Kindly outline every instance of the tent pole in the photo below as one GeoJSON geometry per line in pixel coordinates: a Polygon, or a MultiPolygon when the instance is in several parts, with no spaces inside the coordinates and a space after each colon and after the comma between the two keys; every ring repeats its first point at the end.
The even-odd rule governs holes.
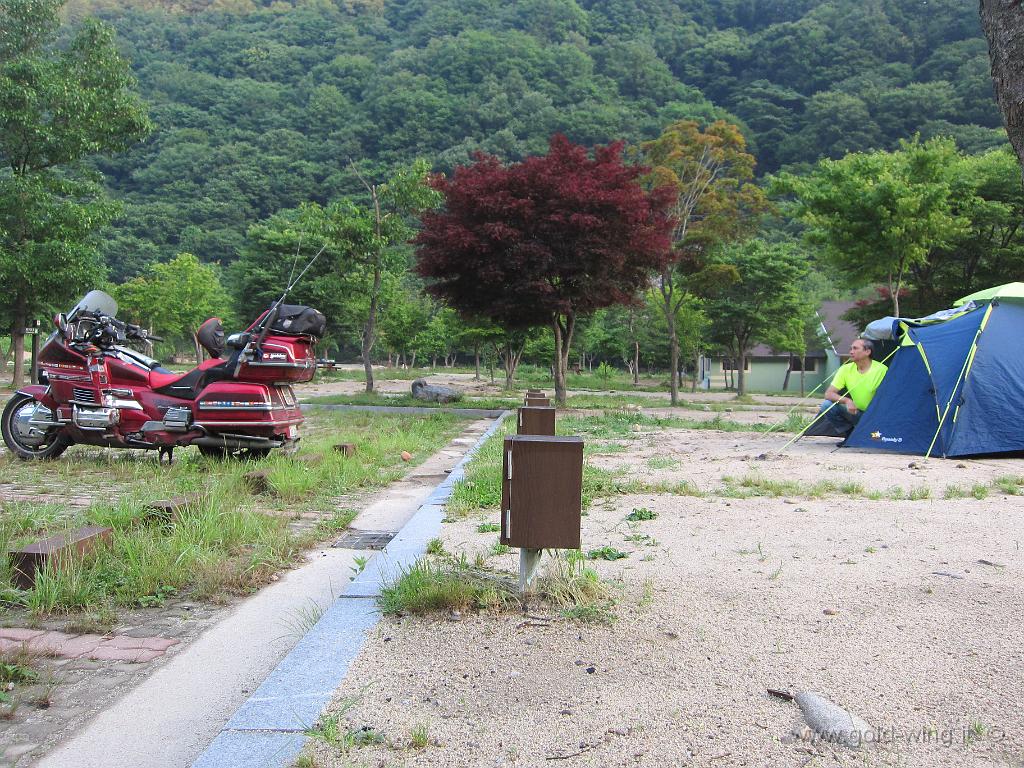
{"type": "Polygon", "coordinates": [[[950,397],[947,403],[939,421],[938,427],[933,437],[925,456],[926,461],[929,458],[949,412],[953,400],[961,383],[965,376],[974,352],[977,347],[978,340],[987,325],[993,306],[989,304],[966,356],[959,375],[950,393],[950,397]]]}

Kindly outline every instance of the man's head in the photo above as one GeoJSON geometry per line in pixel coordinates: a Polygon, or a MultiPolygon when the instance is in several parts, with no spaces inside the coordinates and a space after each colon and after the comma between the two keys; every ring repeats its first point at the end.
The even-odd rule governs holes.
{"type": "Polygon", "coordinates": [[[856,363],[860,363],[865,360],[872,358],[874,350],[872,344],[869,340],[857,338],[851,344],[849,353],[850,359],[856,363]]]}

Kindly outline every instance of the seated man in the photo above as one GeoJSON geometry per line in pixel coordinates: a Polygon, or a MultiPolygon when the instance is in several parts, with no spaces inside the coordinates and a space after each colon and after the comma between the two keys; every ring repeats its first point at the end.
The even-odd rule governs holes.
{"type": "Polygon", "coordinates": [[[825,417],[836,430],[846,437],[850,433],[873,398],[887,371],[887,366],[873,360],[874,348],[872,342],[866,339],[857,339],[852,342],[849,354],[850,360],[839,368],[825,394],[825,400],[819,411],[819,417],[823,412],[825,417]]]}

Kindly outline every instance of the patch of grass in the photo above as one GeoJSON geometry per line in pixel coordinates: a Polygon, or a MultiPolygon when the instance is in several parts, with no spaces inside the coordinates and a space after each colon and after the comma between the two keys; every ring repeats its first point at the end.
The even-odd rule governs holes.
{"type": "Polygon", "coordinates": [[[739,555],[743,555],[758,554],[758,560],[762,562],[767,558],[767,556],[763,548],[763,544],[759,541],[754,549],[747,549],[745,548],[738,550],[739,555]]]}
{"type": "Polygon", "coordinates": [[[589,550],[586,555],[589,560],[599,560],[613,561],[626,558],[628,557],[628,553],[623,552],[612,546],[608,545],[595,549],[589,550]]]}
{"type": "Polygon", "coordinates": [[[961,486],[957,485],[947,485],[943,493],[943,499],[954,499],[965,498],[970,495],[969,491],[961,486]]]}
{"type": "Polygon", "coordinates": [[[719,493],[723,496],[738,498],[746,498],[760,496],[776,497],[787,496],[822,496],[836,489],[835,485],[828,481],[820,481],[809,487],[797,481],[769,479],[757,473],[751,473],[739,478],[731,476],[723,476],[721,481],[725,484],[719,493]]]}
{"type": "Polygon", "coordinates": [[[429,728],[427,724],[421,723],[412,727],[409,732],[409,744],[414,749],[420,750],[429,746],[431,742],[429,734],[429,728]]]}
{"type": "Polygon", "coordinates": [[[654,456],[649,458],[646,463],[647,467],[653,470],[665,469],[677,467],[680,463],[678,459],[662,456],[654,456]]]}
{"type": "Polygon", "coordinates": [[[309,632],[319,621],[327,609],[308,596],[306,603],[290,610],[288,616],[282,620],[288,636],[301,638],[309,632]]]}
{"type": "Polygon", "coordinates": [[[372,393],[360,393],[316,396],[305,399],[304,402],[321,405],[369,405],[389,407],[465,408],[471,408],[491,410],[503,410],[515,408],[522,404],[521,400],[510,398],[476,398],[464,397],[460,400],[450,403],[440,403],[416,399],[410,394],[393,395],[376,392],[372,393]]]}
{"type": "Polygon", "coordinates": [[[624,518],[628,521],[634,522],[639,521],[647,521],[657,519],[658,513],[647,508],[635,508],[624,518]]]}
{"type": "Polygon", "coordinates": [[[1020,476],[1005,475],[996,478],[993,482],[994,487],[1003,493],[1009,495],[1019,495],[1024,494],[1024,477],[1020,476]]]}
{"type": "Polygon", "coordinates": [[[478,525],[476,529],[478,533],[489,533],[500,532],[501,528],[500,524],[490,523],[483,523],[478,525]]]}
{"type": "Polygon", "coordinates": [[[491,548],[490,553],[493,556],[499,556],[507,554],[511,551],[511,547],[501,543],[500,540],[494,543],[491,548]]]}
{"type": "Polygon", "coordinates": [[[601,581],[596,571],[586,566],[581,551],[573,550],[563,554],[559,553],[553,558],[553,563],[537,581],[537,591],[543,599],[561,610],[562,615],[567,618],[585,623],[611,623],[615,619],[613,598],[607,584],[601,581]]]}
{"type": "Polygon", "coordinates": [[[429,541],[426,547],[426,553],[430,555],[439,556],[446,554],[443,541],[440,537],[435,537],[429,541]]]}
{"type": "Polygon", "coordinates": [[[423,461],[459,431],[460,421],[446,414],[413,417],[370,414],[312,414],[304,427],[303,452],[319,455],[320,463],[303,463],[283,455],[273,455],[258,465],[267,471],[276,495],[253,497],[241,478],[253,466],[251,462],[208,459],[191,450],[180,451],[175,464],[158,468],[153,455],[75,446],[56,462],[16,462],[0,456],[0,482],[40,488],[59,496],[92,496],[105,500],[84,509],[50,504],[6,504],[0,519],[0,547],[6,549],[90,523],[113,527],[111,541],[83,558],[66,559],[42,569],[32,590],[10,588],[10,565],[0,557],[0,600],[9,605],[22,605],[34,616],[76,613],[71,624],[108,630],[118,606],[157,606],[172,596],[186,594],[195,599],[221,600],[227,594],[245,594],[263,585],[276,572],[294,562],[302,548],[348,527],[356,511],[343,508],[304,533],[293,533],[286,524],[305,510],[336,509],[338,496],[378,488],[399,477],[418,462],[402,462],[400,452],[407,449],[423,461]],[[153,500],[187,493],[192,501],[169,519],[148,518],[146,505],[153,500]],[[357,445],[357,455],[348,458],[331,449],[341,436],[357,445]]]}
{"type": "Polygon", "coordinates": [[[625,537],[626,540],[644,546],[657,546],[659,542],[654,538],[648,534],[644,533],[639,533],[635,534],[632,534],[625,537]]]}
{"type": "Polygon", "coordinates": [[[464,558],[437,560],[424,558],[403,571],[394,582],[382,586],[378,602],[383,614],[390,615],[409,613],[419,615],[455,610],[502,610],[519,604],[515,583],[510,575],[469,564],[464,558]]]}

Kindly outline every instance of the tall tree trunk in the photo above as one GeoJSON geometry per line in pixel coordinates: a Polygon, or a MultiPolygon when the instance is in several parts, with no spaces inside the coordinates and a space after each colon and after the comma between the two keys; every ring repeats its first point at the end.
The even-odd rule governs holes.
{"type": "Polygon", "coordinates": [[[800,396],[803,397],[805,396],[805,371],[803,365],[800,372],[800,396]]]}
{"type": "Polygon", "coordinates": [[[664,312],[669,338],[670,358],[670,401],[673,406],[678,405],[678,399],[679,381],[678,377],[679,361],[679,344],[677,332],[675,314],[677,307],[675,299],[675,287],[671,264],[662,274],[659,288],[663,301],[662,307],[664,312]]]}
{"type": "Polygon", "coordinates": [[[476,342],[474,345],[475,373],[475,380],[478,381],[481,379],[480,372],[480,343],[476,342]]]}
{"type": "Polygon", "coordinates": [[[371,293],[368,314],[363,335],[361,352],[364,368],[367,393],[372,393],[374,389],[374,377],[372,365],[372,350],[375,340],[379,295],[382,278],[382,271],[380,261],[380,254],[378,254],[374,269],[374,278],[371,293]]]}
{"type": "Polygon", "coordinates": [[[506,342],[505,346],[504,363],[506,378],[505,390],[508,390],[512,388],[516,371],[525,347],[525,339],[518,348],[514,348],[510,342],[506,342]]]}
{"type": "Polygon", "coordinates": [[[634,342],[633,369],[633,382],[634,386],[638,386],[639,382],[639,369],[640,347],[638,340],[634,342]]]}
{"type": "Polygon", "coordinates": [[[703,372],[701,364],[701,354],[698,346],[698,348],[695,354],[695,372],[691,390],[691,392],[696,392],[698,385],[698,377],[703,378],[703,372]]]}
{"type": "Polygon", "coordinates": [[[745,389],[746,385],[745,378],[745,369],[746,355],[745,351],[741,351],[738,357],[737,370],[737,395],[741,396],[745,394],[745,389]]]}
{"type": "Polygon", "coordinates": [[[1019,0],[981,0],[979,9],[982,27],[988,40],[992,76],[996,98],[1002,114],[1006,131],[1020,163],[1024,168],[1024,8],[1019,0]]]}
{"type": "Polygon", "coordinates": [[[793,366],[794,355],[789,352],[788,365],[785,375],[782,389],[784,392],[788,390],[789,381],[790,379],[793,366]]]}
{"type": "Polygon", "coordinates": [[[566,402],[567,391],[566,382],[566,374],[568,366],[568,361],[575,325],[575,316],[571,313],[567,313],[563,324],[561,317],[556,315],[553,319],[552,323],[555,345],[554,375],[555,395],[556,404],[564,406],[566,402]]]}
{"type": "Polygon", "coordinates": [[[14,363],[12,382],[12,387],[17,390],[24,382],[24,363],[25,337],[24,332],[27,322],[27,312],[24,300],[18,300],[14,310],[11,329],[11,346],[13,351],[14,363]]]}

